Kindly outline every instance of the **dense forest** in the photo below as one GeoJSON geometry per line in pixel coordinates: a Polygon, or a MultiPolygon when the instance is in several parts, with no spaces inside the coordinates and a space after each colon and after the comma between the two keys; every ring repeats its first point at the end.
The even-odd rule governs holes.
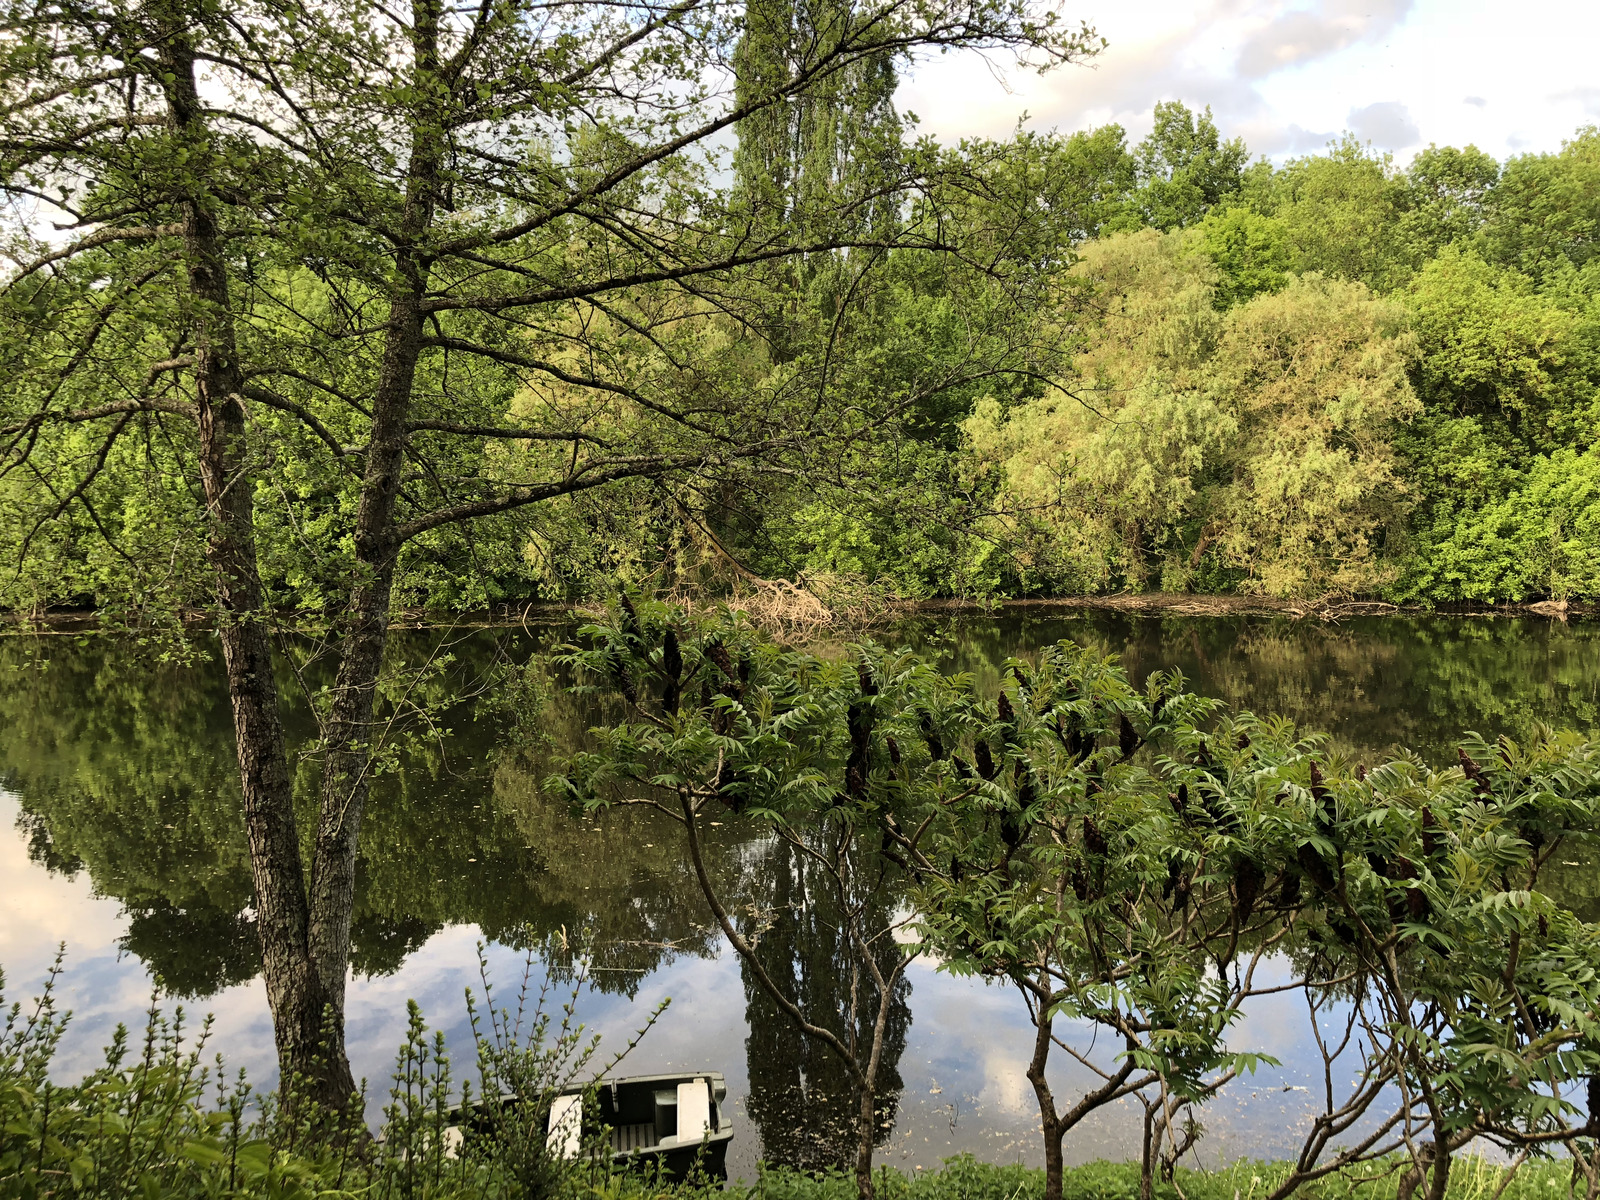
{"type": "MultiPolygon", "coordinates": [[[[1153,133],[1131,148],[1121,127],[966,144],[948,152],[966,174],[974,228],[1014,222],[1013,235],[958,266],[929,252],[900,250],[851,327],[853,387],[911,399],[904,416],[835,470],[790,482],[705,487],[687,524],[641,491],[637,507],[569,505],[563,523],[536,532],[528,559],[542,588],[554,583],[552,563],[585,564],[561,583],[662,570],[669,581],[711,550],[761,575],[876,581],[901,596],[1078,594],[1126,590],[1365,595],[1429,604],[1591,597],[1600,592],[1600,261],[1600,133],[1585,128],[1559,151],[1498,162],[1473,148],[1429,147],[1404,168],[1350,137],[1276,168],[1220,133],[1209,116],[1174,103],[1157,106],[1153,133]],[[970,365],[975,331],[986,338],[984,370],[923,393],[932,358],[970,365]],[[1026,334],[993,318],[1026,309],[1026,334]]],[[[826,328],[839,284],[831,271],[800,282],[796,306],[826,328]]]]}
{"type": "MultiPolygon", "coordinates": [[[[879,56],[855,64],[819,95],[742,121],[728,189],[711,191],[726,226],[827,229],[818,240],[854,243],[762,265],[697,292],[646,287],[514,334],[499,360],[556,361],[555,372],[468,382],[493,419],[571,412],[597,438],[652,413],[594,404],[576,376],[602,374],[712,412],[727,393],[761,396],[776,410],[814,393],[813,411],[871,414],[783,462],[723,459],[560,497],[476,527],[471,539],[443,531],[408,546],[395,587],[405,602],[439,609],[591,595],[628,581],[704,593],[753,577],[798,579],[819,591],[864,586],[905,598],[1160,590],[1301,596],[1360,595],[1431,604],[1600,595],[1600,132],[1582,129],[1560,151],[1497,161],[1473,148],[1427,148],[1404,167],[1350,137],[1276,168],[1178,102],[1157,106],[1152,134],[1132,147],[1120,126],[948,146],[909,139],[893,106],[894,68],[879,56]]],[[[0,524],[27,557],[0,585],[7,608],[203,604],[203,543],[171,428],[155,419],[134,436],[69,440],[0,479],[0,524]]],[[[257,524],[268,591],[286,608],[318,612],[343,564],[336,514],[354,502],[326,447],[262,414],[279,470],[257,484],[257,524]]],[[[24,371],[52,290],[94,289],[128,265],[76,259],[52,267],[49,288],[8,291],[11,368],[24,371]]],[[[505,478],[548,464],[549,443],[503,440],[485,451],[489,472],[505,478]]],[[[775,65],[754,6],[736,65],[755,80],[775,65]]],[[[266,282],[290,312],[308,260],[266,282]]],[[[257,309],[258,337],[286,340],[280,316],[257,309]]],[[[139,316],[159,340],[160,306],[139,316]]]]}

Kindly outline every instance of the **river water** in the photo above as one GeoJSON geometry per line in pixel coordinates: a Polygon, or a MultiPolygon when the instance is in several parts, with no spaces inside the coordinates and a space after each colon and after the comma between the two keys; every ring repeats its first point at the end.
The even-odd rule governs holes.
{"type": "MultiPolygon", "coordinates": [[[[585,822],[540,797],[551,750],[574,743],[592,716],[560,693],[538,706],[525,690],[495,705],[471,701],[492,666],[555,645],[570,628],[410,635],[399,653],[432,666],[404,695],[413,737],[377,781],[362,835],[347,1038],[355,1071],[368,1079],[374,1120],[413,998],[469,1070],[472,1046],[462,994],[480,986],[480,963],[507,997],[531,965],[535,982],[554,976],[558,998],[578,986],[578,1016],[613,1049],[665,999],[671,1006],[626,1062],[624,1073],[685,1068],[725,1073],[737,1128],[729,1167],[748,1178],[760,1159],[806,1165],[842,1160],[839,1071],[756,992],[714,929],[683,859],[676,827],[634,811],[585,822]],[[569,984],[577,945],[585,947],[586,979],[569,984]]],[[[258,966],[225,692],[214,664],[166,665],[107,638],[0,641],[0,955],[6,1003],[33,995],[61,944],[67,952],[59,994],[76,1015],[57,1068],[64,1078],[89,1069],[119,1020],[137,1024],[151,1000],[213,1018],[210,1047],[270,1087],[273,1042],[258,966]]],[[[1520,736],[1534,721],[1592,731],[1600,722],[1600,625],[1505,617],[1360,618],[1332,624],[1256,616],[1204,617],[1031,609],[987,616],[913,620],[874,636],[913,644],[992,689],[1004,660],[1065,637],[1120,655],[1136,682],[1153,669],[1180,667],[1195,690],[1329,734],[1335,748],[1373,763],[1398,744],[1445,763],[1460,732],[1520,736]]],[[[964,1150],[995,1161],[1041,1161],[1033,1098],[1022,1071],[1032,1045],[1027,1013],[1015,993],[917,962],[891,1018],[883,1161],[912,1171],[964,1150]]],[[[1317,1086],[1302,1003],[1282,996],[1257,1003],[1229,1041],[1283,1061],[1235,1085],[1203,1112],[1202,1163],[1291,1152],[1317,1086]]],[[[746,913],[761,914],[790,986],[813,1006],[839,999],[842,955],[826,915],[794,903],[799,869],[783,850],[730,818],[716,829],[710,855],[746,913]]],[[[1107,1108],[1068,1139],[1071,1160],[1125,1156],[1137,1150],[1137,1108],[1107,1108]]],[[[1600,885],[1586,853],[1575,850],[1554,884],[1588,919],[1600,919],[1600,885]]],[[[1054,1083],[1059,1097],[1089,1078],[1061,1067],[1054,1083]]],[[[289,714],[296,737],[310,734],[304,705],[289,714]]],[[[314,691],[323,666],[312,657],[300,677],[314,691]]],[[[310,812],[314,772],[300,770],[310,812]]],[[[1110,1048],[1080,1047],[1109,1063],[1110,1048]]]]}

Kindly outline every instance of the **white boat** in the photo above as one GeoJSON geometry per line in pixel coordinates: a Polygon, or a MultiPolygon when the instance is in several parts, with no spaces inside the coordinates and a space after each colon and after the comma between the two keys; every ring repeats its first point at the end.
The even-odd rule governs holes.
{"type": "MultiPolygon", "coordinates": [[[[575,1084],[561,1090],[553,1098],[546,1126],[546,1144],[551,1151],[565,1158],[577,1158],[605,1132],[612,1161],[617,1164],[659,1168],[666,1176],[681,1179],[697,1168],[709,1177],[726,1178],[726,1152],[733,1136],[733,1124],[725,1109],[726,1085],[721,1072],[701,1072],[686,1074],[655,1074],[601,1080],[589,1085],[575,1084]],[[588,1120],[584,1119],[584,1094],[592,1090],[598,1102],[588,1120]]],[[[446,1134],[453,1146],[474,1131],[486,1131],[492,1122],[491,1107],[479,1103],[446,1134]]]]}

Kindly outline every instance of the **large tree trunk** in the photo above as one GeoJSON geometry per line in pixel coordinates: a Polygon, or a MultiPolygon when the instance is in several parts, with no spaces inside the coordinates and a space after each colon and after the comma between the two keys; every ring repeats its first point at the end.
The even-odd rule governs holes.
{"type": "Polygon", "coordinates": [[[420,311],[415,296],[397,298],[390,311],[391,326],[380,381],[357,520],[355,546],[361,570],[338,625],[339,667],[324,730],[325,764],[312,870],[310,948],[323,991],[342,1028],[359,833],[370,786],[371,757],[375,739],[375,699],[389,632],[392,585],[399,548],[393,536],[393,516],[403,470],[411,388],[421,339],[420,311]]]}
{"type": "Polygon", "coordinates": [[[342,1022],[327,1021],[330,996],[309,955],[309,916],[285,742],[254,539],[253,481],[227,270],[220,232],[203,179],[208,137],[195,80],[195,60],[181,14],[169,12],[161,23],[170,128],[192,149],[197,180],[181,199],[187,281],[195,306],[194,342],[201,480],[210,520],[207,554],[217,579],[221,642],[233,716],[263,969],[285,1097],[297,1079],[322,1101],[343,1107],[355,1091],[344,1049],[342,1022]]]}

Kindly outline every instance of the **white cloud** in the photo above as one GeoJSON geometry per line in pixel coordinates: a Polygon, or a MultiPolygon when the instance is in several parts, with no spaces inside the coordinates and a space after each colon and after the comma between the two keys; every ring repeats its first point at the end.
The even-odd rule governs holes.
{"type": "Polygon", "coordinates": [[[1522,147],[1552,151],[1580,125],[1600,115],[1600,88],[1594,87],[1590,47],[1600,43],[1600,6],[1589,0],[1557,0],[1525,7],[1512,22],[1494,0],[1191,0],[1082,0],[1062,15],[1086,20],[1110,40],[1109,48],[1089,66],[1065,68],[1043,76],[1011,71],[1002,84],[976,56],[949,56],[916,64],[902,88],[900,102],[921,116],[923,129],[942,138],[1007,135],[1025,111],[1034,129],[1078,130],[1118,121],[1135,141],[1147,132],[1154,103],[1175,98],[1196,108],[1210,105],[1223,132],[1243,136],[1252,150],[1278,158],[1316,151],[1344,128],[1389,149],[1410,150],[1429,143],[1475,145],[1501,157],[1522,147]],[[1352,124],[1359,113],[1378,125],[1365,134],[1352,124]],[[1395,105],[1401,119],[1381,121],[1384,105],[1395,105]]]}
{"type": "Polygon", "coordinates": [[[1291,9],[1270,19],[1247,38],[1236,60],[1237,74],[1256,79],[1333,54],[1349,46],[1378,39],[1399,23],[1412,8],[1414,0],[1328,0],[1309,9],[1291,9]]]}
{"type": "Polygon", "coordinates": [[[1600,116],[1600,87],[1584,86],[1565,89],[1553,94],[1550,99],[1556,102],[1575,102],[1581,106],[1585,114],[1591,116],[1600,116]]]}

